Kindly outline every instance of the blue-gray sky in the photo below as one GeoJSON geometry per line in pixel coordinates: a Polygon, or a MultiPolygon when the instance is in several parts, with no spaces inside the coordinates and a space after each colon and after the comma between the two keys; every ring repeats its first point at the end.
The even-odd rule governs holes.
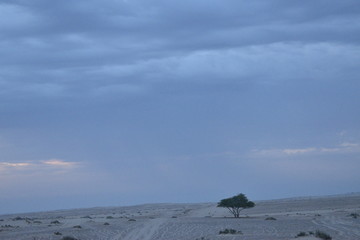
{"type": "Polygon", "coordinates": [[[360,4],[358,0],[335,1],[241,0],[191,0],[179,1],[157,0],[82,0],[70,1],[26,0],[0,0],[0,213],[5,213],[96,206],[123,205],[153,202],[204,202],[215,201],[242,192],[252,199],[266,199],[308,195],[333,194],[360,191],[360,4]]]}

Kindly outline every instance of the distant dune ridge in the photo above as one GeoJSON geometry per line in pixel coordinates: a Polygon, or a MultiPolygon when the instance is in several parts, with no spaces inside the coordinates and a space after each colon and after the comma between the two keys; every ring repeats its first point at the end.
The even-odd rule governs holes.
{"type": "Polygon", "coordinates": [[[142,240],[211,240],[215,239],[280,240],[298,239],[302,240],[323,239],[327,235],[333,239],[350,240],[360,239],[360,193],[319,197],[306,197],[261,201],[256,201],[256,207],[243,210],[239,219],[234,219],[226,209],[216,207],[216,203],[180,204],[148,204],[124,207],[103,207],[20,214],[0,216],[0,239],[13,240],[43,240],[48,239],[57,240],[64,239],[68,236],[74,239],[85,240],[93,239],[116,240],[121,239],[142,240]],[[317,232],[327,234],[316,237],[317,232]]]}

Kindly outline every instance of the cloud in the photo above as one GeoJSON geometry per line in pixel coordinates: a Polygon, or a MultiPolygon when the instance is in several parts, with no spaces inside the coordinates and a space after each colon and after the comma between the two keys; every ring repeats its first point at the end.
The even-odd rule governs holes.
{"type": "Polygon", "coordinates": [[[336,153],[343,154],[352,153],[356,153],[360,152],[360,144],[358,143],[352,143],[346,142],[334,147],[317,147],[299,148],[295,148],[273,149],[253,149],[250,154],[250,156],[255,157],[286,157],[295,156],[308,155],[306,156],[312,155],[327,154],[336,153]]]}
{"type": "Polygon", "coordinates": [[[4,162],[0,162],[0,166],[6,167],[10,167],[17,168],[26,167],[31,165],[31,163],[24,163],[26,162],[20,163],[14,163],[4,162]]]}
{"type": "Polygon", "coordinates": [[[337,184],[340,182],[348,182],[350,185],[357,173],[356,172],[360,165],[358,158],[360,151],[360,144],[355,142],[345,142],[334,146],[328,147],[287,148],[265,149],[259,149],[253,150],[248,154],[237,159],[247,158],[247,161],[239,161],[239,164],[246,167],[250,172],[255,172],[263,178],[268,178],[274,181],[281,179],[286,182],[287,181],[300,182],[302,187],[305,182],[310,182],[317,185],[333,181],[333,184],[337,184]]]}
{"type": "Polygon", "coordinates": [[[49,3],[43,0],[28,2],[14,1],[0,5],[0,12],[7,16],[0,27],[7,30],[0,40],[1,65],[0,78],[2,96],[13,98],[17,96],[39,97],[60,96],[65,97],[91,95],[96,91],[98,97],[103,96],[102,92],[115,95],[124,93],[133,94],[146,93],[145,89],[151,89],[148,85],[154,86],[174,80],[180,81],[209,83],[229,80],[266,82],[317,79],[332,81],[345,77],[348,81],[354,80],[359,73],[356,67],[360,54],[356,36],[360,28],[357,3],[353,1],[330,3],[322,1],[314,3],[290,4],[285,1],[274,0],[270,3],[235,1],[224,2],[215,0],[209,2],[199,1],[168,2],[159,0],[154,2],[140,1],[86,1],[49,3]]]}
{"type": "Polygon", "coordinates": [[[360,144],[359,143],[355,143],[345,142],[343,143],[339,146],[349,149],[358,149],[360,148],[360,144]]]}
{"type": "Polygon", "coordinates": [[[316,148],[307,148],[303,149],[283,149],[282,152],[289,155],[298,154],[310,153],[316,151],[316,148]]]}
{"type": "Polygon", "coordinates": [[[80,163],[74,162],[68,162],[61,160],[56,159],[53,159],[45,161],[42,162],[43,164],[52,166],[57,167],[64,167],[68,168],[69,167],[73,167],[79,164],[80,163]]]}
{"type": "Polygon", "coordinates": [[[79,166],[79,162],[73,162],[65,161],[58,159],[51,159],[49,160],[42,161],[18,162],[0,162],[0,171],[4,174],[15,174],[19,173],[24,174],[31,174],[38,173],[40,174],[44,172],[62,170],[60,171],[66,170],[70,170],[74,169],[79,166]]]}
{"type": "Polygon", "coordinates": [[[325,159],[309,156],[298,161],[294,161],[284,158],[278,158],[268,162],[268,159],[262,158],[252,159],[252,162],[247,163],[247,168],[258,174],[263,178],[271,176],[275,178],[271,180],[284,179],[284,181],[294,181],[295,179],[300,180],[303,182],[312,182],[318,184],[324,181],[329,182],[331,181],[336,182],[341,182],[345,180],[351,182],[357,174],[357,170],[360,166],[360,162],[356,159],[348,159],[341,161],[330,159],[325,159]]]}
{"type": "Polygon", "coordinates": [[[14,4],[0,4],[0,15],[1,15],[3,19],[0,23],[0,28],[3,33],[7,33],[11,31],[22,29],[24,29],[32,26],[33,24],[37,24],[39,19],[37,18],[35,14],[32,10],[25,7],[14,4]]]}

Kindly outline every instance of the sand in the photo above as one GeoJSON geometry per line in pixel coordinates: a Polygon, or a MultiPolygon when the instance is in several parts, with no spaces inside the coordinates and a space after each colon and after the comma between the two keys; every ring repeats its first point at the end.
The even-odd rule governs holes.
{"type": "Polygon", "coordinates": [[[286,199],[256,202],[256,208],[243,210],[241,218],[235,220],[226,209],[216,207],[216,203],[182,204],[151,204],[127,207],[115,207],[80,209],[33,213],[0,216],[0,239],[13,240],[59,240],[65,236],[71,236],[81,240],[121,240],[175,240],[179,239],[190,240],[212,240],[216,239],[233,240],[288,240],[292,239],[303,240],[313,240],[318,239],[311,235],[304,237],[295,238],[298,233],[303,232],[309,233],[319,230],[329,234],[334,240],[360,240],[360,218],[354,218],[349,215],[355,213],[360,214],[360,194],[286,199]],[[219,230],[234,229],[239,232],[235,234],[219,234],[219,230]],[[277,220],[265,220],[270,217],[277,220]]]}

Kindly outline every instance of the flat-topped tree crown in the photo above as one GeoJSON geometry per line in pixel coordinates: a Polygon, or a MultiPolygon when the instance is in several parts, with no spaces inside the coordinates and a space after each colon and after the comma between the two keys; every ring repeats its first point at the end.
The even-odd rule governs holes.
{"type": "Polygon", "coordinates": [[[255,203],[251,201],[249,201],[245,194],[240,193],[240,194],[237,195],[230,198],[223,199],[218,203],[217,207],[222,207],[226,208],[233,214],[235,218],[239,218],[240,214],[240,211],[247,208],[251,208],[255,206],[255,203]]]}

